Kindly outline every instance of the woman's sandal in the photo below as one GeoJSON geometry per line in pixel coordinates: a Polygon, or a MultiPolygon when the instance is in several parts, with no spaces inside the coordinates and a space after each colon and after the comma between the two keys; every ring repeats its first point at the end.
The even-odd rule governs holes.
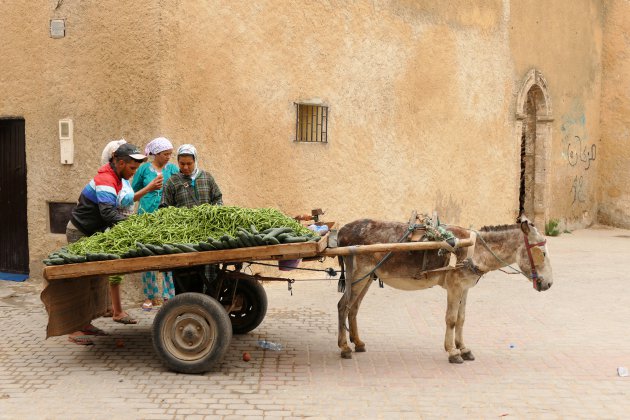
{"type": "Polygon", "coordinates": [[[80,330],[82,332],[86,334],[84,335],[104,336],[108,336],[109,334],[103,330],[97,327],[90,324],[80,330]]]}
{"type": "Polygon", "coordinates": [[[91,338],[87,335],[79,335],[75,336],[68,336],[68,340],[78,345],[89,346],[89,345],[93,345],[94,343],[91,338]]]}
{"type": "Polygon", "coordinates": [[[138,320],[133,318],[129,315],[126,315],[121,318],[115,319],[117,318],[112,318],[114,321],[115,322],[127,325],[130,324],[137,324],[138,322],[138,320]]]}

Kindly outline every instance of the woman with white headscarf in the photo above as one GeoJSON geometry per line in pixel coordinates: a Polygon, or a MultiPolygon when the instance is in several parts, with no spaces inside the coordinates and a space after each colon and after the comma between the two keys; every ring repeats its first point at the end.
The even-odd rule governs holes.
{"type": "MultiPolygon", "coordinates": [[[[139,167],[133,178],[132,186],[137,194],[148,188],[153,183],[158,183],[159,188],[146,193],[139,201],[138,214],[151,213],[158,209],[162,195],[162,186],[171,176],[179,171],[178,167],[170,161],[173,151],[173,144],[166,137],[158,137],[149,142],[145,149],[145,154],[153,157],[152,161],[145,163],[139,167]]],[[[144,272],[142,277],[145,300],[141,308],[147,311],[151,310],[153,306],[158,304],[159,290],[157,280],[158,276],[157,272],[144,272]]],[[[175,296],[175,291],[171,272],[163,272],[162,299],[166,301],[175,296]]]]}
{"type": "Polygon", "coordinates": [[[198,168],[198,158],[196,148],[190,144],[184,144],[177,149],[177,160],[179,168],[179,173],[172,175],[170,179],[165,182],[160,207],[172,206],[189,208],[197,205],[204,204],[222,205],[222,194],[217,184],[211,174],[198,168]]]}
{"type": "MultiPolygon", "coordinates": [[[[171,176],[169,180],[165,182],[160,207],[172,206],[188,208],[203,204],[222,205],[222,194],[217,184],[211,174],[199,168],[197,150],[192,144],[184,144],[177,149],[177,161],[179,168],[179,172],[171,176]]],[[[174,270],[173,274],[176,292],[203,292],[204,281],[199,281],[200,278],[212,282],[216,280],[217,266],[209,265],[190,269],[174,270]]]]}

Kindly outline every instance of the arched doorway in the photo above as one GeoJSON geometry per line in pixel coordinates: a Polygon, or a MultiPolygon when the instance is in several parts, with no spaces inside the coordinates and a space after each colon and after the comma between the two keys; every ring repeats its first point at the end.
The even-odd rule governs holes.
{"type": "Polygon", "coordinates": [[[533,69],[528,72],[517,97],[515,137],[518,145],[518,160],[519,164],[518,181],[519,191],[517,213],[523,213],[538,226],[543,228],[547,220],[547,212],[550,198],[548,192],[547,171],[551,142],[551,126],[552,120],[551,103],[545,79],[539,71],[533,69]]]}

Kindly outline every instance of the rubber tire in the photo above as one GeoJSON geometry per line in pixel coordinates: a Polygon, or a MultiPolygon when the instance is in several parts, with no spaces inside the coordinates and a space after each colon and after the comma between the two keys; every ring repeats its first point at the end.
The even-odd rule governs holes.
{"type": "MultiPolygon", "coordinates": [[[[268,301],[265,289],[259,282],[253,279],[238,279],[236,295],[241,294],[244,298],[245,311],[235,312],[230,312],[228,315],[232,325],[232,330],[233,334],[245,334],[257,328],[262,322],[266,314],[268,305],[268,301]]],[[[222,305],[230,296],[230,287],[224,287],[219,296],[218,300],[222,305]]]]}
{"type": "Polygon", "coordinates": [[[211,297],[200,293],[183,293],[174,297],[164,304],[155,316],[152,327],[152,339],[154,349],[162,361],[169,369],[180,373],[193,374],[206,372],[222,360],[230,344],[232,336],[232,329],[230,320],[223,306],[211,297]],[[200,328],[207,332],[212,341],[196,354],[189,354],[189,361],[177,356],[177,344],[173,334],[167,330],[175,331],[175,326],[182,326],[191,325],[191,322],[185,323],[189,316],[193,324],[201,319],[200,328]]]}

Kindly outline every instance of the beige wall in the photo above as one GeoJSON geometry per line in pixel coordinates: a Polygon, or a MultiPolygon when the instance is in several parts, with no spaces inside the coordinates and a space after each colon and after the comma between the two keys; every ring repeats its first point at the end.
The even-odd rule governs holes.
{"type": "MultiPolygon", "coordinates": [[[[552,218],[560,219],[566,227],[573,228],[591,224],[596,220],[597,200],[598,159],[582,161],[576,156],[600,148],[600,116],[602,17],[602,7],[598,1],[578,0],[562,1],[511,1],[510,52],[518,78],[533,67],[543,74],[547,82],[553,117],[547,174],[548,196],[546,202],[548,220],[552,218]]],[[[519,81],[515,78],[514,83],[517,88],[519,81]]]]}
{"type": "Polygon", "coordinates": [[[325,208],[329,220],[348,221],[361,216],[406,219],[413,208],[427,211],[438,207],[450,221],[475,224],[512,220],[510,208],[515,194],[506,174],[512,163],[504,159],[513,151],[508,147],[487,147],[509,136],[510,85],[512,72],[500,1],[479,2],[480,7],[466,8],[467,1],[448,9],[435,7],[432,2],[333,2],[327,6],[309,1],[297,7],[278,7],[278,1],[260,2],[257,7],[239,7],[200,4],[174,10],[170,35],[176,40],[165,79],[163,125],[174,139],[199,142],[208,158],[206,165],[214,171],[226,193],[227,203],[251,206],[276,206],[290,213],[317,207],[325,208]],[[326,145],[293,143],[295,120],[294,102],[318,97],[330,107],[330,142],[326,145]],[[507,193],[488,197],[495,187],[507,193]]]}
{"type": "Polygon", "coordinates": [[[106,4],[96,2],[65,2],[58,11],[54,9],[57,2],[26,1],[1,3],[0,49],[0,117],[24,117],[26,125],[29,248],[32,260],[31,273],[39,273],[41,257],[65,243],[65,235],[50,234],[48,223],[48,201],[76,202],[81,189],[94,174],[99,165],[101,150],[109,139],[124,137],[131,141],[141,142],[159,132],[159,92],[156,88],[159,68],[157,36],[160,9],[147,2],[110,1],[106,4]],[[58,119],[73,118],[75,159],[73,165],[60,165],[58,119]],[[50,18],[66,18],[66,38],[53,40],[49,35],[50,18]]]}
{"type": "Polygon", "coordinates": [[[599,220],[603,223],[630,228],[630,36],[630,2],[626,1],[607,1],[603,63],[602,116],[601,153],[601,169],[599,220]]]}
{"type": "MultiPolygon", "coordinates": [[[[438,211],[443,221],[469,226],[512,222],[518,210],[520,158],[519,104],[528,75],[535,69],[545,83],[546,109],[551,118],[539,122],[538,130],[549,129],[537,175],[542,185],[538,199],[544,219],[559,218],[570,228],[595,222],[598,204],[598,176],[607,143],[600,129],[603,25],[630,15],[627,10],[604,21],[604,8],[598,0],[538,0],[376,1],[286,2],[275,0],[248,2],[205,1],[164,2],[116,0],[103,3],[66,1],[55,11],[56,2],[29,2],[0,5],[2,13],[0,56],[12,58],[0,62],[0,116],[24,116],[27,129],[29,228],[33,274],[39,272],[39,258],[62,243],[64,236],[48,234],[46,201],[75,201],[82,187],[96,171],[101,149],[109,139],[123,137],[142,146],[155,135],[167,135],[175,144],[194,143],[202,153],[201,165],[216,176],[227,204],[257,207],[274,206],[291,215],[322,207],[328,219],[344,223],[362,216],[406,220],[411,210],[438,211]],[[295,144],[295,102],[318,99],[330,107],[329,144],[295,144]],[[72,117],[75,125],[75,165],[65,167],[59,163],[57,120],[72,117]],[[47,22],[53,17],[66,18],[67,36],[63,39],[50,39],[47,22]],[[598,152],[584,162],[583,151],[598,152]]],[[[606,135],[620,137],[623,132],[612,119],[606,135]]]]}

